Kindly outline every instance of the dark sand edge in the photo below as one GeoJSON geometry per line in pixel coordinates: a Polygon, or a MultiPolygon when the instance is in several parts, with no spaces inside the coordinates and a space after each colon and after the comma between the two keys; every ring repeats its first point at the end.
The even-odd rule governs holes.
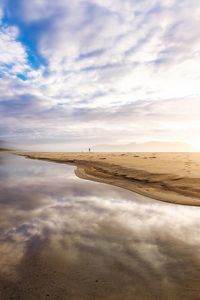
{"type": "Polygon", "coordinates": [[[14,152],[13,153],[30,159],[34,159],[58,163],[61,163],[73,165],[77,167],[75,171],[76,176],[82,179],[103,183],[123,188],[128,190],[142,195],[152,199],[170,203],[175,204],[185,205],[192,206],[200,206],[200,199],[199,195],[188,186],[188,190],[184,188],[183,190],[176,182],[179,182],[184,179],[184,178],[170,174],[153,174],[142,170],[138,170],[131,168],[127,168],[116,165],[110,164],[106,162],[93,161],[91,162],[86,160],[66,159],[63,160],[59,159],[54,159],[42,157],[42,158],[32,155],[24,153],[14,152]]]}
{"type": "Polygon", "coordinates": [[[200,206],[200,199],[191,197],[177,193],[178,192],[168,190],[160,187],[160,183],[153,185],[142,182],[142,181],[138,182],[133,180],[121,178],[117,178],[113,174],[113,176],[109,178],[99,172],[91,171],[90,169],[81,167],[77,167],[75,171],[76,176],[82,179],[90,180],[92,181],[99,182],[115,186],[126,189],[133,192],[152,199],[173,204],[192,206],[200,206]]]}

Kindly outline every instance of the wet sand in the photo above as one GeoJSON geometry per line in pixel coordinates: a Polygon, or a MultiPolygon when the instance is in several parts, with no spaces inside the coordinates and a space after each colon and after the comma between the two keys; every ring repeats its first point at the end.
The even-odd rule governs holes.
{"type": "Polygon", "coordinates": [[[129,190],[157,200],[178,204],[200,206],[200,153],[66,153],[30,152],[16,153],[30,158],[46,160],[63,163],[69,163],[77,166],[76,175],[81,178],[109,184],[121,187],[129,190]]]}
{"type": "Polygon", "coordinates": [[[62,164],[26,159],[14,155],[0,160],[0,209],[1,213],[0,222],[0,300],[41,300],[45,299],[60,300],[167,300],[196,300],[200,298],[199,280],[200,276],[200,212],[198,207],[174,205],[149,199],[126,190],[108,185],[82,180],[74,175],[74,167],[62,164]]]}

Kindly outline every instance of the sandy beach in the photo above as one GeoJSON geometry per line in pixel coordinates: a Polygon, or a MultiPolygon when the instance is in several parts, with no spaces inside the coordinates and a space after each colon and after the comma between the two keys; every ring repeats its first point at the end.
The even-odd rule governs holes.
{"type": "Polygon", "coordinates": [[[71,165],[33,159],[26,159],[22,156],[2,154],[0,162],[0,209],[1,213],[0,228],[0,299],[41,300],[47,299],[64,300],[95,300],[99,299],[108,300],[189,300],[195,300],[199,299],[200,290],[199,286],[200,270],[200,211],[196,206],[175,205],[154,200],[112,185],[97,183],[93,181],[79,179],[74,173],[75,167],[71,165]]]}
{"type": "Polygon", "coordinates": [[[77,153],[63,152],[15,152],[15,154],[26,156],[26,158],[47,160],[62,163],[72,164],[77,166],[76,175],[81,178],[109,184],[121,187],[157,200],[178,204],[200,206],[200,153],[87,153],[81,152],[77,153]]]}

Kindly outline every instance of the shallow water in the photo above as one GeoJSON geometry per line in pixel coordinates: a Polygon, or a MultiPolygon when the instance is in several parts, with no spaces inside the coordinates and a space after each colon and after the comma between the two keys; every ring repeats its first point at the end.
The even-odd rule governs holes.
{"type": "Polygon", "coordinates": [[[39,299],[70,300],[102,299],[108,300],[126,300],[157,299],[161,300],[186,299],[200,299],[200,208],[175,205],[154,201],[122,189],[107,185],[79,179],[74,174],[74,167],[66,165],[25,159],[21,157],[1,155],[0,160],[0,294],[0,300],[14,299],[33,300],[39,299]]]}

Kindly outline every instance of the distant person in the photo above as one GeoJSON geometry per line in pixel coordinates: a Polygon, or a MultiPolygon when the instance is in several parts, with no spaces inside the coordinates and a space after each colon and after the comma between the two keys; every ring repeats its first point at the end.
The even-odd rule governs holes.
{"type": "Polygon", "coordinates": [[[91,151],[90,147],[89,149],[88,149],[90,153],[91,151]]]}

